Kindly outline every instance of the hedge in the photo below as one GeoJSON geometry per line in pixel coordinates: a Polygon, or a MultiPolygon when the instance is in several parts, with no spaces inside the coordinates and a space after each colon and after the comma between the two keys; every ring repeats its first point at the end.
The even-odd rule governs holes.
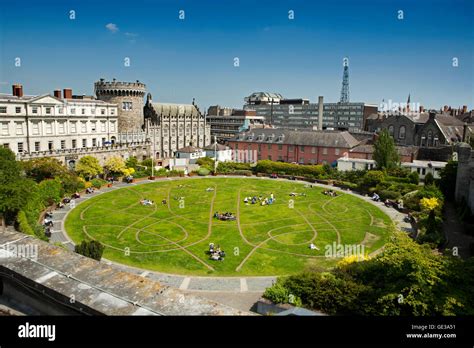
{"type": "Polygon", "coordinates": [[[261,160],[263,161],[258,161],[254,171],[269,174],[276,173],[282,175],[307,176],[318,178],[326,173],[325,172],[323,165],[300,165],[282,162],[275,162],[268,160],[261,160]]]}

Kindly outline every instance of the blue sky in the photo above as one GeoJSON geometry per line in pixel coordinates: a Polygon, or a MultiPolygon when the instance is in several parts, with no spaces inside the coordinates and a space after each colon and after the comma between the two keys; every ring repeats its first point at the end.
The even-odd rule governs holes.
{"type": "Polygon", "coordinates": [[[194,96],[201,108],[216,104],[241,108],[244,97],[255,91],[278,92],[289,98],[305,97],[315,102],[318,95],[324,95],[326,101],[339,101],[342,76],[342,59],[348,55],[350,62],[350,100],[379,104],[384,99],[403,103],[411,92],[411,100],[427,107],[438,108],[446,103],[456,107],[465,104],[474,109],[474,0],[353,0],[315,1],[237,0],[204,0],[182,1],[160,0],[106,1],[76,0],[4,1],[0,3],[0,92],[11,92],[11,83],[22,83],[26,94],[52,93],[53,89],[71,87],[76,94],[93,94],[93,81],[101,78],[145,82],[154,101],[190,103],[194,96]],[[180,9],[185,11],[185,20],[178,19],[180,9]],[[21,58],[21,67],[15,67],[15,57],[21,58]],[[130,58],[130,67],[123,66],[125,57],[130,58]],[[234,57],[239,57],[240,67],[234,67],[234,57]],[[290,10],[294,10],[294,20],[287,18],[290,10]],[[454,57],[458,59],[458,68],[451,65],[454,57]],[[75,11],[75,20],[68,18],[71,10],[75,11]],[[403,11],[403,20],[397,18],[399,9],[403,11]]]}

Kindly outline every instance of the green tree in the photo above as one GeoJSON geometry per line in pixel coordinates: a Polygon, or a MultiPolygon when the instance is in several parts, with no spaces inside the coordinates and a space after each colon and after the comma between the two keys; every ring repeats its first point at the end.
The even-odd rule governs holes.
{"type": "Polygon", "coordinates": [[[104,248],[104,247],[101,243],[95,240],[90,240],[92,241],[83,241],[79,244],[75,246],[75,252],[87,257],[100,261],[103,254],[104,248]]]}
{"type": "Polygon", "coordinates": [[[411,172],[408,176],[410,183],[418,185],[419,183],[419,175],[416,171],[412,171],[414,172],[411,172]]]}
{"type": "Polygon", "coordinates": [[[425,176],[424,180],[424,184],[428,186],[434,184],[434,178],[432,174],[431,173],[427,173],[425,176]]]}
{"type": "Polygon", "coordinates": [[[94,177],[98,175],[103,173],[103,169],[99,162],[97,158],[92,156],[83,156],[78,162],[75,169],[78,174],[87,180],[89,180],[94,177]]]}
{"type": "Polygon", "coordinates": [[[52,179],[65,174],[67,172],[67,168],[57,159],[48,157],[43,157],[45,158],[40,158],[22,162],[22,166],[25,172],[26,176],[33,179],[37,182],[40,182],[46,179],[52,179]]]}
{"type": "Polygon", "coordinates": [[[377,168],[382,169],[391,169],[398,166],[400,159],[393,139],[385,128],[379,135],[378,139],[374,142],[374,149],[373,158],[375,161],[377,168]]]}
{"type": "Polygon", "coordinates": [[[125,162],[124,162],[123,158],[122,158],[118,156],[114,156],[109,158],[108,158],[105,163],[104,168],[109,175],[119,176],[124,174],[123,173],[126,168],[125,162]]]}
{"type": "Polygon", "coordinates": [[[61,182],[59,178],[52,180],[53,179],[44,180],[38,184],[38,189],[39,197],[41,201],[46,207],[59,202],[64,194],[64,191],[62,187],[61,182]]]}
{"type": "Polygon", "coordinates": [[[28,202],[32,189],[36,184],[31,180],[27,179],[22,176],[20,164],[16,161],[14,153],[10,150],[5,148],[0,148],[0,213],[1,225],[5,225],[5,221],[10,222],[14,220],[19,210],[21,210],[28,202]]]}
{"type": "Polygon", "coordinates": [[[450,160],[446,165],[440,172],[440,176],[439,185],[442,192],[447,200],[454,200],[454,194],[456,186],[456,181],[458,162],[450,160]]]}
{"type": "Polygon", "coordinates": [[[133,156],[130,156],[125,163],[126,167],[129,168],[137,169],[138,164],[138,160],[137,157],[133,156]]]}
{"type": "Polygon", "coordinates": [[[384,180],[385,176],[384,172],[377,170],[372,170],[367,172],[366,172],[362,180],[362,184],[367,188],[374,187],[376,186],[384,180]]]}

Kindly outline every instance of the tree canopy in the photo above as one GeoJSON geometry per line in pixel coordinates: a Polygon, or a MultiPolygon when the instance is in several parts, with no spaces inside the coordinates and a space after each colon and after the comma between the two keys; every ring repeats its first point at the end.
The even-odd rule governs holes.
{"type": "Polygon", "coordinates": [[[400,159],[393,139],[385,128],[379,135],[378,139],[374,142],[374,149],[373,158],[375,161],[377,168],[382,169],[389,169],[397,167],[399,164],[400,159]]]}
{"type": "Polygon", "coordinates": [[[99,162],[97,158],[92,156],[85,156],[80,159],[76,165],[76,172],[81,176],[88,180],[98,175],[103,173],[103,169],[99,162]]]}

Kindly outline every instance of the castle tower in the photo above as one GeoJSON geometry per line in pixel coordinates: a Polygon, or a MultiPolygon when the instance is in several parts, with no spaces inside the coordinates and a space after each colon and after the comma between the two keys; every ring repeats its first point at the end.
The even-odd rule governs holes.
{"type": "Polygon", "coordinates": [[[146,85],[138,81],[134,82],[120,82],[115,79],[112,81],[106,81],[102,78],[97,82],[95,82],[95,93],[98,99],[106,102],[113,103],[118,105],[118,132],[130,132],[140,130],[144,124],[144,117],[143,112],[144,102],[144,98],[146,91],[146,85]]]}

